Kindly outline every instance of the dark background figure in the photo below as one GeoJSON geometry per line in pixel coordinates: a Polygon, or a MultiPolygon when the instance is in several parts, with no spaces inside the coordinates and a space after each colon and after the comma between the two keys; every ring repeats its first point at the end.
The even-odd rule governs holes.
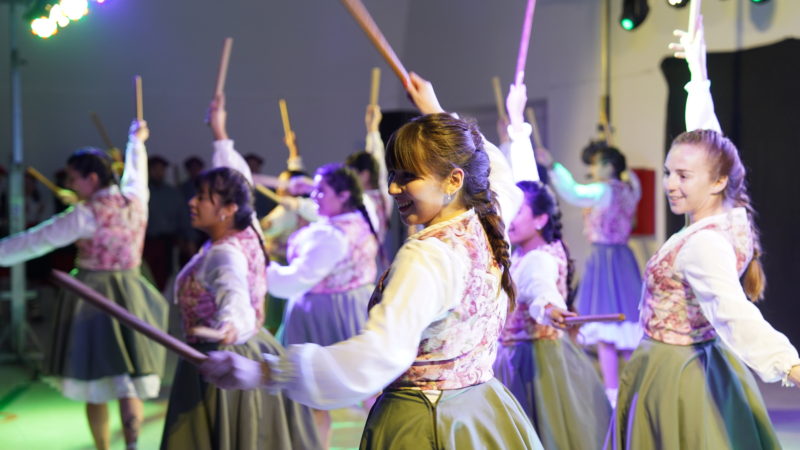
{"type": "MultiPolygon", "coordinates": [[[[260,194],[256,191],[254,198],[254,204],[257,217],[261,218],[270,212],[277,204],[263,195],[260,194]]],[[[250,168],[252,175],[261,174],[264,159],[255,153],[249,153],[243,157],[250,168]]]]}
{"type": "Polygon", "coordinates": [[[175,267],[174,260],[177,241],[184,235],[188,216],[187,207],[179,190],[167,182],[166,177],[169,162],[161,156],[152,156],[148,160],[150,198],[149,203],[149,217],[146,234],[143,256],[150,270],[150,274],[153,282],[160,291],[164,291],[175,267]]]}

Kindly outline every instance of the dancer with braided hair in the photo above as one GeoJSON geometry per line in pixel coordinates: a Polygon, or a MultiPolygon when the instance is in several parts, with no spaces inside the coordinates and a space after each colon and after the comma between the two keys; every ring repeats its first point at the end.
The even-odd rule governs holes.
{"type": "Polygon", "coordinates": [[[671,46],[687,59],[692,76],[689,84],[686,115],[688,131],[675,138],[665,161],[664,188],[672,212],[687,216],[687,226],[669,238],[647,264],[641,309],[641,321],[645,335],[622,374],[618,405],[610,444],[615,448],[727,448],[772,449],[781,447],[749,365],[766,382],[783,381],[785,385],[800,384],[800,357],[787,338],[767,323],[754,303],[764,296],[765,278],[760,261],[760,244],[746,185],[746,172],[735,145],[721,133],[713,108],[706,71],[702,22],[698,22],[694,35],[679,31],[680,43],[671,46]],[[695,129],[698,124],[712,129],[695,129]]]}
{"type": "MultiPolygon", "coordinates": [[[[176,279],[175,293],[187,342],[200,351],[227,350],[244,357],[256,358],[263,354],[283,355],[284,351],[278,342],[262,328],[264,317],[264,300],[267,289],[265,267],[268,260],[255,218],[252,193],[252,176],[249,168],[227,135],[224,99],[220,94],[212,103],[209,113],[209,123],[215,138],[214,168],[199,175],[196,180],[196,194],[189,202],[192,226],[206,233],[210,238],[182,269],[176,279]]],[[[161,449],[262,449],[322,448],[309,409],[288,399],[284,395],[272,396],[260,390],[240,392],[222,390],[204,380],[195,366],[181,358],[178,363],[169,402],[161,445],[161,449]]]]}
{"type": "MultiPolygon", "coordinates": [[[[524,202],[509,227],[509,240],[515,248],[511,256],[510,270],[518,291],[516,306],[509,316],[500,338],[500,345],[494,367],[496,376],[515,396],[531,420],[546,449],[600,449],[607,432],[611,411],[602,383],[588,357],[563,331],[565,317],[576,315],[567,309],[575,265],[562,238],[561,214],[554,193],[535,178],[516,183],[524,195],[524,202]]],[[[507,100],[511,154],[532,154],[529,124],[524,123],[523,114],[527,98],[524,85],[512,85],[507,100]]]]}
{"type": "Polygon", "coordinates": [[[202,368],[208,378],[223,387],[283,389],[291,398],[323,409],[350,405],[384,389],[368,416],[360,448],[542,448],[523,410],[507,389],[493,377],[492,365],[509,304],[513,307],[515,292],[510,274],[509,244],[505,239],[505,224],[518,210],[522,195],[513,183],[510,169],[498,149],[484,140],[477,127],[443,112],[430,83],[411,73],[408,91],[423,115],[400,128],[390,140],[387,149],[390,189],[404,223],[425,227],[405,242],[373,295],[369,319],[360,335],[328,347],[311,344],[289,346],[287,357],[257,362],[226,352],[211,353],[202,368]]]}

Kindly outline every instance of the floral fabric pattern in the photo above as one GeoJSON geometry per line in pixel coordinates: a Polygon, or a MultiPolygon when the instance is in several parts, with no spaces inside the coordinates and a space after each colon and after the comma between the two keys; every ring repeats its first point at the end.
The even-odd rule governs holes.
{"type": "Polygon", "coordinates": [[[93,237],[76,241],[78,252],[76,260],[77,267],[90,270],[126,270],[140,267],[147,221],[147,212],[146,205],[135,196],[125,197],[118,190],[108,189],[99,192],[85,203],[93,213],[96,221],[97,227],[93,237]]]}
{"type": "MultiPolygon", "coordinates": [[[[509,344],[520,341],[543,339],[558,339],[564,334],[554,327],[536,322],[529,312],[529,307],[534,298],[518,295],[515,307],[509,316],[500,337],[500,343],[509,344]]],[[[558,291],[565,300],[568,294],[567,280],[568,270],[568,260],[563,246],[559,240],[536,249],[538,251],[542,251],[552,256],[556,259],[558,267],[558,276],[557,283],[558,291]]],[[[512,260],[511,274],[516,279],[525,275],[515,271],[514,260],[512,260]]]]}
{"type": "MultiPolygon", "coordinates": [[[[204,266],[204,261],[212,246],[224,244],[232,245],[243,253],[248,263],[248,272],[247,276],[248,286],[251,297],[251,304],[256,312],[256,324],[259,328],[263,324],[264,316],[264,300],[267,290],[264,253],[257,235],[252,229],[248,228],[214,243],[207,241],[197,254],[187,263],[176,278],[176,301],[181,311],[183,330],[188,330],[196,326],[204,326],[216,329],[220,324],[216,317],[219,306],[216,302],[216,294],[205,280],[201,271],[204,266]]],[[[198,338],[191,336],[186,336],[189,343],[199,342],[198,338]]]]}
{"type": "Polygon", "coordinates": [[[612,180],[607,183],[611,191],[611,199],[607,206],[597,206],[584,209],[584,233],[590,242],[606,244],[626,244],[632,229],[633,218],[638,202],[638,194],[631,185],[619,180],[612,180]]]}
{"type": "Polygon", "coordinates": [[[753,254],[753,243],[750,225],[746,215],[733,212],[719,215],[715,220],[694,229],[679,232],[671,237],[668,241],[648,262],[646,267],[640,321],[646,335],[655,340],[674,345],[690,345],[707,341],[716,337],[716,331],[703,314],[695,295],[682,273],[675,269],[675,261],[688,239],[696,233],[703,230],[712,230],[721,234],[732,244],[737,259],[736,268],[741,276],[753,254]]]}
{"type": "MultiPolygon", "coordinates": [[[[437,239],[450,247],[465,261],[470,261],[469,271],[465,273],[466,285],[461,302],[442,319],[432,323],[423,331],[416,360],[408,370],[391,384],[388,388],[457,389],[485,382],[493,377],[492,365],[496,357],[498,338],[506,318],[507,299],[500,286],[500,269],[493,256],[488,239],[478,217],[470,211],[452,220],[432,226],[409,239],[437,239]]],[[[382,279],[371,300],[372,305],[379,303],[383,281],[382,279]]]]}
{"type": "MultiPolygon", "coordinates": [[[[375,282],[377,271],[376,257],[378,252],[378,242],[371,231],[368,223],[359,212],[340,215],[326,219],[328,223],[342,233],[347,241],[348,254],[338,262],[331,272],[309,292],[313,293],[334,293],[348,291],[375,282]]],[[[290,241],[289,254],[289,261],[296,257],[290,241]]]]}

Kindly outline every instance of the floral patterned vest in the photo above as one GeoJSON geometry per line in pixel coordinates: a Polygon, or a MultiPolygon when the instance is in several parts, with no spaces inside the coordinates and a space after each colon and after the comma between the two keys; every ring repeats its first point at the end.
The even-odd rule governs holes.
{"type": "MultiPolygon", "coordinates": [[[[535,299],[517,296],[515,308],[509,316],[500,337],[500,342],[507,345],[517,341],[544,339],[559,339],[563,333],[554,327],[537,323],[531,316],[529,312],[529,305],[535,299]]],[[[557,261],[558,273],[557,286],[559,292],[565,300],[568,294],[567,280],[568,272],[568,260],[563,246],[560,241],[554,241],[533,251],[542,251],[554,257],[557,261]]],[[[512,260],[511,272],[514,279],[518,279],[527,275],[515,270],[515,265],[512,260]]]]}
{"type": "Polygon", "coordinates": [[[611,191],[611,200],[608,205],[589,208],[584,209],[584,233],[590,242],[604,244],[626,244],[632,228],[632,223],[638,202],[638,195],[631,185],[619,180],[611,180],[607,183],[611,191]]]}
{"type": "Polygon", "coordinates": [[[674,345],[689,345],[710,340],[717,336],[713,327],[704,316],[692,289],[687,282],[683,274],[675,270],[675,260],[690,237],[701,230],[712,230],[724,236],[733,246],[736,257],[736,267],[741,277],[753,254],[753,243],[750,225],[744,208],[736,208],[729,212],[715,216],[696,224],[672,236],[648,262],[645,271],[645,279],[641,309],[640,321],[646,335],[655,340],[674,345]]]}
{"type": "MultiPolygon", "coordinates": [[[[415,388],[425,390],[459,389],[485,382],[493,377],[492,365],[496,357],[498,338],[506,318],[507,298],[501,287],[500,268],[494,259],[487,237],[477,215],[471,210],[450,220],[426,228],[408,239],[436,239],[447,245],[457,257],[469,262],[469,272],[465,274],[466,286],[460,303],[443,318],[432,323],[423,331],[416,359],[410,368],[387,388],[415,388]]],[[[370,302],[371,307],[380,302],[387,271],[382,278],[370,302]]]]}
{"type": "MultiPolygon", "coordinates": [[[[328,224],[334,227],[343,234],[347,242],[347,255],[338,262],[330,273],[309,292],[315,293],[332,293],[343,292],[369,284],[374,283],[377,273],[376,256],[378,252],[378,241],[372,233],[366,220],[360,212],[353,212],[340,215],[327,219],[328,224]]],[[[289,262],[296,256],[295,251],[290,241],[289,254],[289,262]]]]}
{"type": "MultiPolygon", "coordinates": [[[[247,280],[251,299],[251,304],[256,312],[256,323],[259,328],[263,324],[264,316],[264,300],[267,290],[267,286],[264,254],[258,236],[250,227],[233,235],[227,237],[215,243],[207,242],[201,249],[183,268],[176,279],[176,300],[181,310],[183,329],[188,330],[196,326],[204,326],[212,328],[216,328],[220,325],[216,319],[219,304],[216,303],[215,294],[202,277],[201,269],[212,246],[224,244],[232,245],[243,253],[248,262],[247,280]]],[[[198,338],[191,336],[186,336],[189,343],[199,342],[198,338]]]]}
{"type": "Polygon", "coordinates": [[[91,238],[79,239],[76,243],[78,251],[76,261],[76,267],[91,270],[124,270],[136,268],[140,266],[147,223],[147,206],[136,196],[124,197],[117,186],[112,186],[99,192],[83,204],[93,212],[97,229],[91,238]]]}

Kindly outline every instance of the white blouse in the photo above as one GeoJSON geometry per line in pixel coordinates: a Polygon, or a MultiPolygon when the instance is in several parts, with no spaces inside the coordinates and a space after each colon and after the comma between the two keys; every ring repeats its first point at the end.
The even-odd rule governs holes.
{"type": "MultiPolygon", "coordinates": [[[[11,266],[46,254],[58,248],[66,246],[78,240],[92,237],[96,231],[97,226],[93,212],[82,201],[47,220],[25,231],[0,240],[0,266],[11,266]]],[[[120,185],[112,185],[95,193],[94,196],[114,194],[121,191],[123,195],[136,197],[143,203],[146,212],[149,198],[147,156],[144,144],[134,137],[130,137],[125,154],[125,167],[120,185]]]]}
{"type": "Polygon", "coordinates": [[[216,319],[221,322],[229,322],[237,332],[236,345],[242,344],[257,333],[256,312],[251,303],[251,298],[247,276],[249,271],[248,262],[244,254],[232,244],[223,243],[203,248],[193,259],[202,258],[196,273],[198,277],[215,296],[215,302],[218,307],[216,319]]]}
{"type": "MultiPolygon", "coordinates": [[[[792,366],[800,364],[800,358],[797,351],[783,334],[774,329],[763,317],[759,309],[746,298],[736,266],[736,255],[730,242],[714,230],[701,230],[688,239],[676,257],[674,265],[676,271],[683,273],[697,298],[704,316],[715,329],[722,341],[766,382],[775,382],[785,378],[792,366]]],[[[716,221],[722,221],[728,213],[723,213],[700,220],[672,236],[661,248],[668,248],[680,240],[680,236],[716,221]]],[[[746,214],[743,208],[735,208],[733,214],[746,214]]]]}
{"type": "MultiPolygon", "coordinates": [[[[407,239],[392,263],[380,303],[373,308],[361,334],[328,347],[312,344],[290,345],[283,359],[270,355],[263,355],[272,367],[272,379],[267,387],[272,390],[285,389],[288,396],[296,401],[321,409],[331,409],[350,405],[375,394],[410,367],[416,357],[422,332],[434,321],[444,318],[460,299],[466,286],[468,266],[456,253],[442,242],[435,239],[418,240],[416,234],[407,239]]],[[[522,192],[515,186],[511,170],[502,154],[494,145],[485,140],[485,148],[491,162],[490,183],[492,189],[497,195],[504,221],[508,225],[522,202],[522,192]]],[[[429,227],[445,227],[475,211],[470,210],[454,218],[429,227]]]]}
{"type": "MultiPolygon", "coordinates": [[[[310,290],[329,275],[338,262],[347,256],[348,242],[344,234],[335,227],[327,220],[320,220],[298,230],[291,238],[290,247],[294,255],[290,263],[284,266],[274,261],[270,262],[267,271],[268,284],[270,293],[277,297],[290,299],[301,296],[310,290]]],[[[356,214],[360,216],[360,211],[346,214],[356,214]]]]}
{"type": "Polygon", "coordinates": [[[549,316],[546,309],[548,304],[558,308],[566,310],[567,306],[563,297],[558,289],[557,282],[559,276],[558,263],[555,257],[543,250],[532,250],[521,257],[512,258],[511,274],[517,288],[517,302],[529,304],[529,313],[536,322],[550,326],[549,316]]]}

